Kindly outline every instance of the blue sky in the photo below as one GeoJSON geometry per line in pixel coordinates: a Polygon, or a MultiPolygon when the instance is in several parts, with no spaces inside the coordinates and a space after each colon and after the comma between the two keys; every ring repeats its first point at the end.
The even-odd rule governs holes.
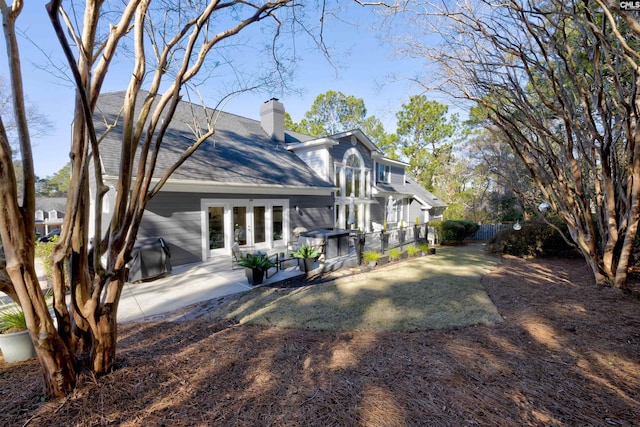
{"type": "MultiPolygon", "coordinates": [[[[335,90],[364,99],[369,115],[374,115],[384,122],[387,132],[395,131],[395,114],[411,95],[418,94],[421,89],[409,80],[422,73],[424,64],[422,59],[401,58],[394,53],[394,48],[379,39],[386,34],[375,28],[375,17],[368,8],[351,7],[340,16],[340,20],[326,20],[324,38],[333,51],[333,61],[339,65],[335,69],[320,52],[302,44],[298,44],[298,53],[302,58],[296,65],[293,85],[303,90],[302,94],[274,94],[284,104],[294,121],[299,121],[311,106],[316,96],[329,90],[335,90]]],[[[30,102],[53,123],[54,127],[48,135],[35,139],[35,169],[38,176],[43,177],[55,174],[68,160],[68,155],[74,91],[70,83],[62,80],[53,74],[47,58],[53,58],[55,63],[61,64],[62,56],[43,5],[38,2],[25,2],[25,8],[18,22],[18,26],[31,40],[22,39],[21,50],[25,92],[30,102]]],[[[271,95],[263,93],[245,93],[234,98],[224,106],[224,111],[259,120],[259,106],[271,95]]],[[[105,85],[104,91],[125,90],[129,75],[125,71],[120,78],[114,78],[115,72],[105,85]]],[[[0,50],[3,62],[0,73],[4,78],[8,77],[3,42],[0,50]]]]}

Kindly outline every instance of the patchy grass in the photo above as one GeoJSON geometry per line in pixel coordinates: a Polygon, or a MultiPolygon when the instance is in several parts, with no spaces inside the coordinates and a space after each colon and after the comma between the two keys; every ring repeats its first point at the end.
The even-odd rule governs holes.
{"type": "Polygon", "coordinates": [[[491,325],[502,320],[496,308],[479,282],[481,277],[497,264],[497,259],[484,254],[482,246],[442,247],[436,255],[411,259],[366,273],[340,278],[330,282],[292,289],[288,288],[257,288],[214,313],[209,319],[221,319],[234,320],[242,324],[334,331],[416,331],[460,327],[477,324],[491,325]]]}

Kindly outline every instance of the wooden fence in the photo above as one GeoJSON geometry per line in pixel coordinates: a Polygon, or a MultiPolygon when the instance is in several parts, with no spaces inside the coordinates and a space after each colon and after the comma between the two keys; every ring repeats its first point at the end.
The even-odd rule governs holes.
{"type": "Polygon", "coordinates": [[[512,226],[508,224],[482,224],[476,233],[471,237],[467,239],[469,240],[484,241],[489,240],[495,233],[504,228],[512,226]]]}

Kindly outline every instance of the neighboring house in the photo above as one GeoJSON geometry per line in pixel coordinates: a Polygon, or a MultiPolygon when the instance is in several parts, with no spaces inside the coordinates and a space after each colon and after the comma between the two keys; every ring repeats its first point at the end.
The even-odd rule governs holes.
{"type": "MultiPolygon", "coordinates": [[[[284,105],[272,98],[260,107],[260,121],[203,108],[184,101],[180,103],[165,137],[158,157],[155,177],[159,178],[195,140],[194,128],[206,129],[208,119],[215,118],[216,133],[175,171],[159,193],[148,204],[138,235],[138,240],[160,236],[170,245],[173,265],[196,262],[220,255],[230,255],[234,243],[262,250],[285,247],[294,240],[294,230],[342,229],[353,228],[370,231],[374,222],[383,222],[391,204],[395,221],[414,221],[417,214],[422,222],[440,215],[445,206],[404,174],[406,164],[386,158],[359,129],[320,139],[284,130],[284,105]]],[[[101,94],[96,111],[96,129],[99,136],[107,129],[105,123],[117,123],[101,143],[101,161],[104,183],[111,188],[104,199],[103,218],[105,223],[110,220],[119,173],[120,160],[121,122],[116,120],[123,104],[124,92],[101,94]]]]}
{"type": "Polygon", "coordinates": [[[55,229],[60,229],[63,223],[67,200],[65,197],[61,198],[38,197],[36,200],[36,207],[35,218],[36,222],[35,231],[37,236],[43,236],[55,229]]]}

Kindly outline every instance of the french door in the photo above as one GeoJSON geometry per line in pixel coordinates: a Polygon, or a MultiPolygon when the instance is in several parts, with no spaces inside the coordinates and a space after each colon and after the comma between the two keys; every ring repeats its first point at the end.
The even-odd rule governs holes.
{"type": "Polygon", "coordinates": [[[267,199],[254,201],[230,200],[213,200],[203,201],[203,230],[203,258],[220,255],[230,254],[232,246],[238,244],[240,247],[265,250],[281,244],[285,245],[285,238],[288,234],[288,200],[267,199]]]}

